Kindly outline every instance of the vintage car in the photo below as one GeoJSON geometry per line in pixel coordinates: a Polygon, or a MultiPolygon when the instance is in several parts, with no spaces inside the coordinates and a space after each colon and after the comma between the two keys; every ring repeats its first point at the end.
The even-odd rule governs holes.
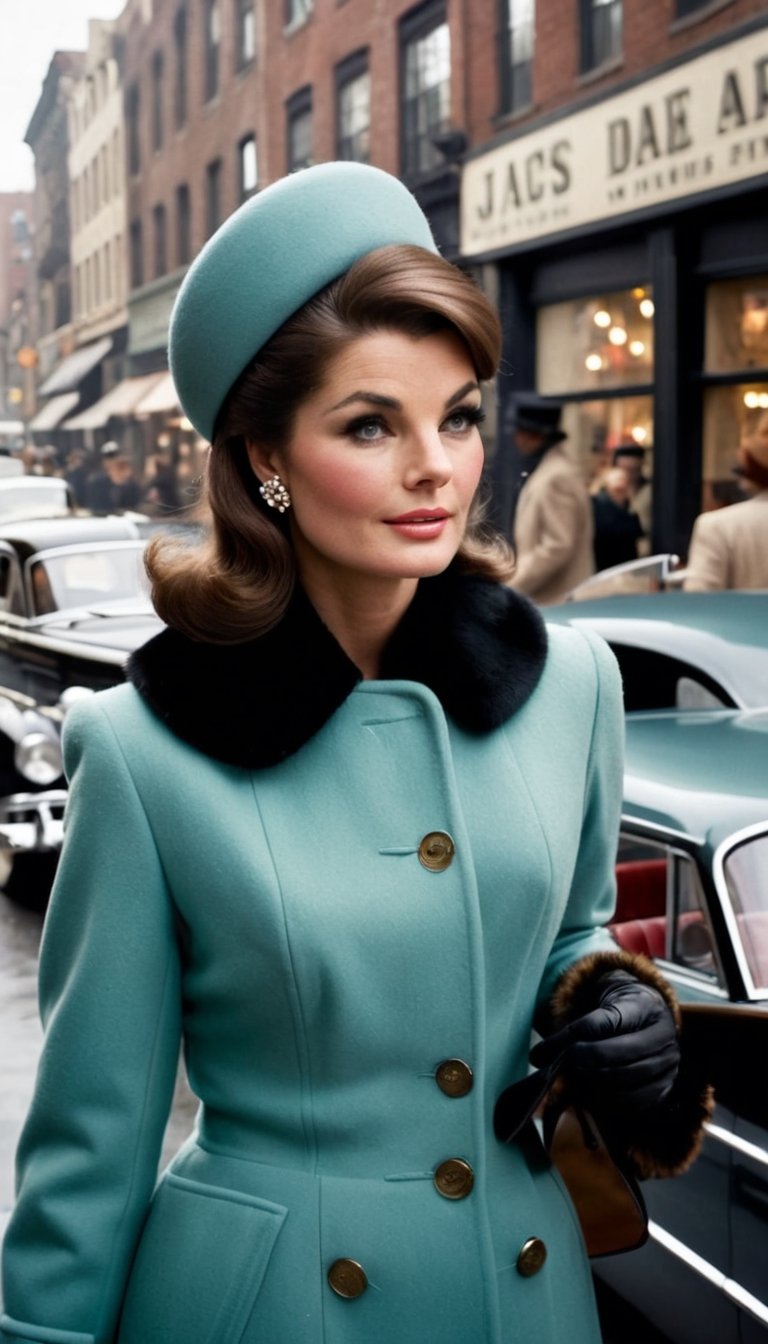
{"type": "Polygon", "coordinates": [[[717,1105],[698,1159],[687,1173],[674,1179],[643,1183],[650,1216],[650,1238],[642,1250],[593,1262],[597,1275],[677,1344],[768,1344],[768,909],[768,709],[633,713],[627,716],[627,751],[614,935],[623,947],[651,956],[674,987],[683,1005],[685,1046],[700,1057],[715,1088],[717,1105]]]}
{"type": "MultiPolygon", "coordinates": [[[[73,513],[76,507],[73,492],[64,480],[54,477],[15,474],[0,477],[0,525],[25,519],[47,519],[65,517],[73,513]]],[[[15,459],[8,459],[16,466],[15,459]]]]}
{"type": "Polygon", "coordinates": [[[768,705],[768,592],[742,591],[688,593],[671,590],[662,592],[627,594],[568,602],[543,609],[546,620],[591,629],[603,637],[613,649],[622,671],[626,710],[718,707],[756,707],[768,705]]]}
{"type": "Polygon", "coordinates": [[[160,524],[135,516],[71,517],[0,524],[0,883],[14,900],[40,908],[45,905],[60,848],[65,792],[60,749],[61,722],[72,699],[122,680],[125,657],[161,627],[148,599],[142,561],[146,540],[160,524]]]}

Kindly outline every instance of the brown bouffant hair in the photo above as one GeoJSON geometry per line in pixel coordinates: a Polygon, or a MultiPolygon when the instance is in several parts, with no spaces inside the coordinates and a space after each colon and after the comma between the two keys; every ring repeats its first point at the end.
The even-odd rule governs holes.
{"type": "MultiPolygon", "coordinates": [[[[491,379],[498,365],[501,338],[498,317],[479,287],[458,268],[423,248],[392,244],[369,253],[292,315],[251,361],[230,390],[217,418],[206,470],[203,506],[210,514],[210,528],[204,541],[193,549],[168,536],[156,537],[148,547],[146,560],[155,608],[164,621],[189,637],[213,643],[238,643],[258,636],[277,624],[286,610],[296,576],[288,519],[265,506],[247,455],[246,437],[277,448],[289,443],[298,406],[321,387],[332,362],[351,341],[378,330],[394,330],[416,338],[452,329],[465,341],[479,380],[491,379]]],[[[475,501],[458,558],[464,569],[498,581],[509,578],[513,568],[512,550],[502,538],[483,529],[482,506],[475,501]]]]}

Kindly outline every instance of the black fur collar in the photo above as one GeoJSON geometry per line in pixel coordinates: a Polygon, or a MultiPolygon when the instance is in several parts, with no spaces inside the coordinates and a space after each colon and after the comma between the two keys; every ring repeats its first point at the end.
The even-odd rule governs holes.
{"type": "MultiPolygon", "coordinates": [[[[319,618],[303,591],[297,586],[283,621],[266,635],[245,643],[225,646],[194,641],[168,628],[131,655],[126,673],[147,703],[176,735],[216,760],[250,769],[272,765],[294,753],[324,725],[361,679],[360,673],[319,618]]],[[[505,721],[527,700],[540,678],[546,655],[546,631],[540,614],[528,600],[503,585],[459,573],[452,567],[443,575],[421,581],[413,601],[385,650],[380,678],[422,682],[434,692],[449,715],[466,730],[485,733],[505,721]]]]}

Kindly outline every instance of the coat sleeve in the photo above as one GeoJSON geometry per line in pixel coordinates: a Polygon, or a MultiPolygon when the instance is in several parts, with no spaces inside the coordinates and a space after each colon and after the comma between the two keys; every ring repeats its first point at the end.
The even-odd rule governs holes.
{"type": "Polygon", "coordinates": [[[624,740],[624,725],[621,681],[616,660],[603,640],[589,632],[582,632],[590,647],[596,684],[591,734],[586,772],[581,830],[566,909],[546,963],[539,990],[536,1021],[539,1027],[546,1027],[547,1009],[555,984],[566,969],[580,957],[603,950],[615,950],[616,944],[604,927],[615,909],[615,866],[621,806],[624,740]]]}
{"type": "Polygon", "coordinates": [[[177,1069],[180,1038],[180,972],[173,909],[150,825],[107,714],[98,697],[72,709],[65,730],[65,768],[71,781],[64,846],[42,938],[39,992],[45,1039],[34,1095],[17,1154],[17,1201],[6,1236],[3,1255],[4,1311],[0,1323],[2,1344],[34,1340],[49,1344],[111,1344],[130,1264],[152,1192],[177,1069]]]}

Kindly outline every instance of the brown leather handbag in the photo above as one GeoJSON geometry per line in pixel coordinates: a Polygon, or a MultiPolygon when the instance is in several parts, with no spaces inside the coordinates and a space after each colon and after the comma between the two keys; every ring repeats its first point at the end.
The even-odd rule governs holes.
{"type": "Polygon", "coordinates": [[[500,1142],[520,1142],[524,1147],[543,1146],[566,1186],[578,1216],[587,1252],[591,1258],[638,1249],[648,1238],[648,1215],[639,1185],[617,1154],[611,1152],[592,1115],[584,1109],[563,1101],[557,1093],[549,1098],[561,1060],[555,1060],[548,1068],[539,1070],[507,1088],[499,1097],[494,1112],[494,1131],[500,1142]],[[533,1115],[543,1106],[543,1139],[538,1138],[533,1115]]]}

